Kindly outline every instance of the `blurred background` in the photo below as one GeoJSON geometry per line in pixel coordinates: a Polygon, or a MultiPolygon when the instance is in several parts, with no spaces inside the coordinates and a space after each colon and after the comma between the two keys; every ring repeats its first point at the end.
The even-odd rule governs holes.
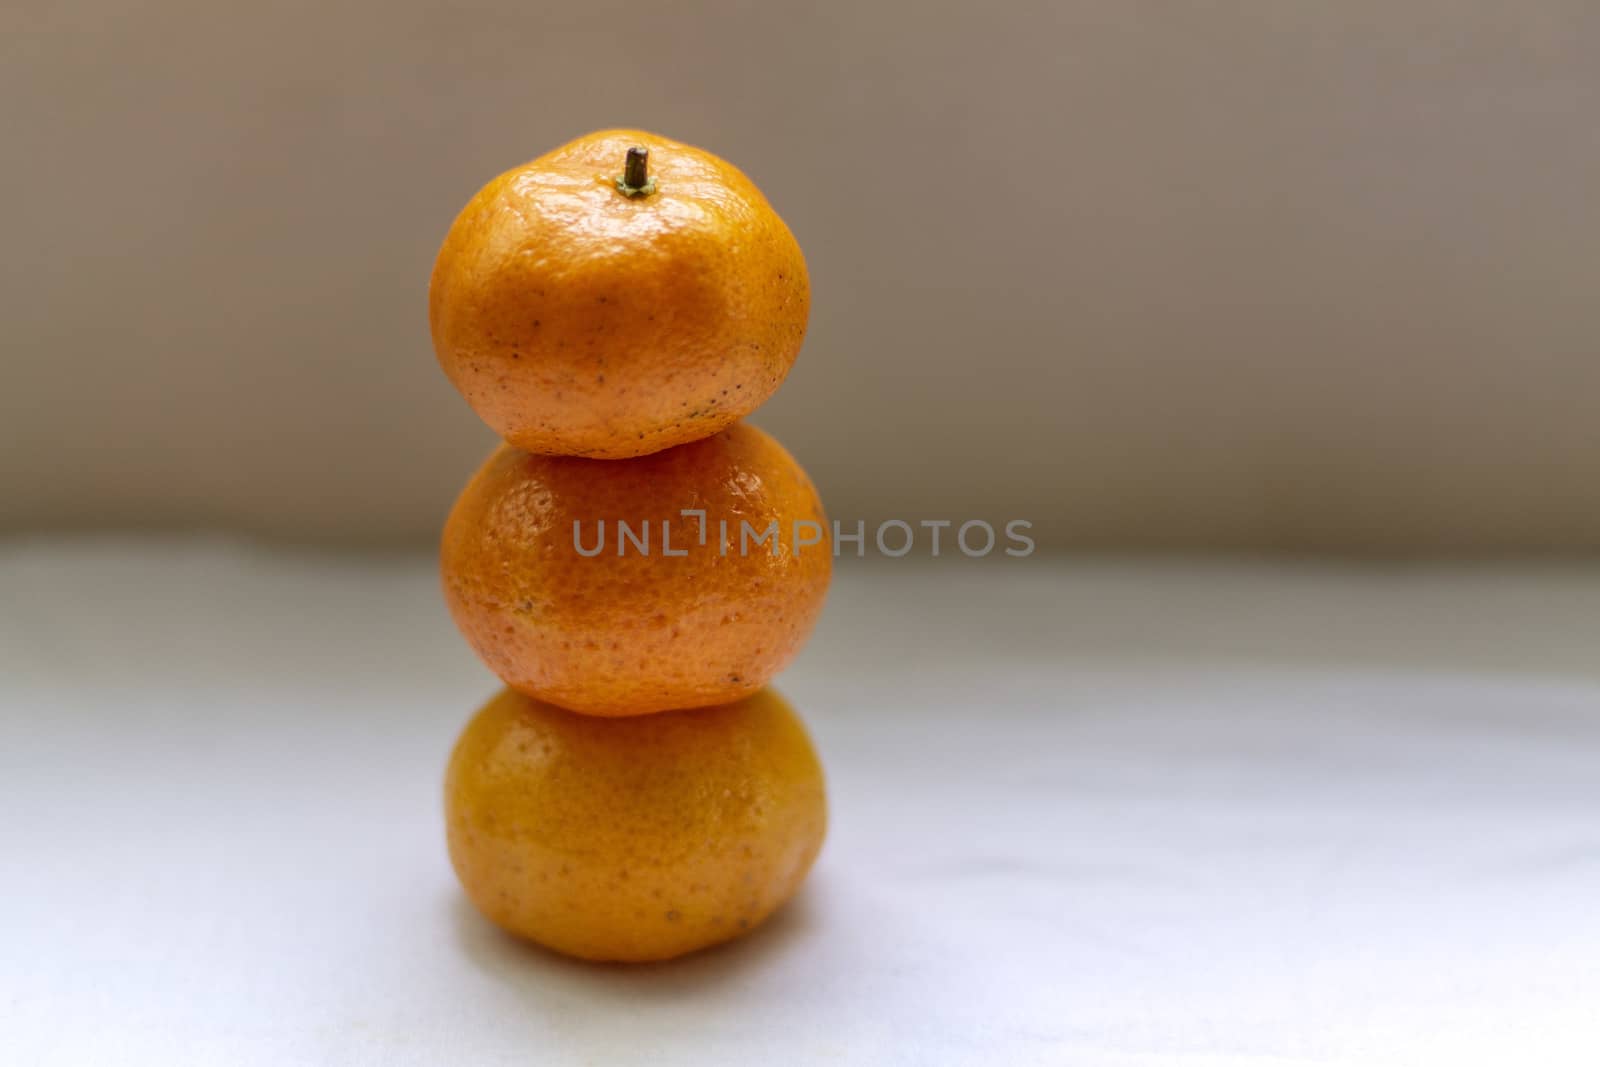
{"type": "Polygon", "coordinates": [[[713,149],[749,172],[797,232],[811,265],[815,306],[807,346],[784,389],[756,416],[808,465],[836,519],[1029,518],[1041,547],[1399,554],[1590,552],[1600,546],[1600,211],[1600,9],[1580,1],[1172,4],[1145,2],[620,3],[213,3],[25,0],[0,12],[4,354],[0,364],[0,530],[222,529],[300,542],[428,547],[456,491],[493,441],[434,366],[424,304],[431,260],[455,212],[487,178],[592,128],[634,124],[713,149]]]}

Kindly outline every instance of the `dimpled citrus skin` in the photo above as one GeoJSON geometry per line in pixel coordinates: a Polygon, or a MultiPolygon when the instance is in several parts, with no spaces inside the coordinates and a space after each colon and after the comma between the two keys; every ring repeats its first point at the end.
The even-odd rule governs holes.
{"type": "Polygon", "coordinates": [[[781,384],[801,346],[809,310],[809,286],[804,259],[794,237],[757,188],[739,170],[705,151],[641,131],[612,129],[585,136],[494,179],[473,198],[455,221],[437,257],[430,288],[430,317],[435,350],[442,368],[483,420],[505,440],[529,452],[602,458],[628,458],[708,436],[758,407],[781,384]],[[630,145],[646,146],[655,192],[630,198],[614,185],[630,145]]]}
{"type": "Polygon", "coordinates": [[[441,546],[441,570],[446,601],[463,635],[492,671],[515,689],[579,712],[605,716],[632,715],[729,702],[759,690],[797,655],[820,613],[831,574],[831,536],[816,491],[800,466],[771,436],[740,422],[711,438],[624,462],[531,455],[503,445],[465,487],[446,524],[441,546]],[[648,524],[648,554],[620,536],[619,519],[638,537],[648,524]],[[706,543],[700,544],[701,520],[682,509],[705,511],[706,543]],[[755,541],[776,521],[777,538],[755,541]],[[720,523],[727,522],[727,551],[723,555],[720,523]],[[670,523],[670,541],[663,542],[662,522],[670,523]]]}
{"type": "Polygon", "coordinates": [[[470,899],[488,919],[511,932],[569,955],[595,960],[646,961],[670,958],[738,936],[759,924],[795,892],[821,847],[827,823],[822,768],[800,721],[776,691],[766,689],[738,703],[666,715],[617,720],[577,715],[506,689],[489,701],[465,729],[451,757],[446,780],[447,834],[452,863],[470,899]]]}

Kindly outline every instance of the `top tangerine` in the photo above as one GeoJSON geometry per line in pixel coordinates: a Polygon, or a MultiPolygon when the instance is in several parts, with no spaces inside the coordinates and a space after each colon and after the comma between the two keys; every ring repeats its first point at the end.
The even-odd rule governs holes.
{"type": "Polygon", "coordinates": [[[751,181],[730,164],[698,148],[634,129],[589,134],[494,179],[475,195],[452,225],[435,262],[430,293],[431,334],[441,367],[483,420],[513,446],[534,453],[613,459],[642,455],[710,436],[757,408],[783,381],[801,346],[809,310],[809,283],[803,256],[791,232],[751,181]]]}

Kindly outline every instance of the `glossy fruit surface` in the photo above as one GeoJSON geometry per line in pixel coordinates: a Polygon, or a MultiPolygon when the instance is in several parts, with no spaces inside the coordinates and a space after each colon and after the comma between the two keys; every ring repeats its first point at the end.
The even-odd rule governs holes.
{"type": "Polygon", "coordinates": [[[446,602],[461,632],[490,668],[514,689],[580,712],[614,717],[731,702],[760,689],[796,656],[819,616],[831,574],[831,536],[816,491],[798,463],[770,435],[740,422],[710,438],[624,462],[531,455],[502,445],[465,487],[446,524],[441,546],[441,571],[446,602]]]}
{"type": "Polygon", "coordinates": [[[827,824],[822,770],[801,722],[777,692],[767,689],[734,704],[641,718],[609,719],[578,715],[505,689],[490,701],[465,728],[450,759],[446,780],[447,836],[452,863],[470,899],[483,914],[503,928],[560,952],[592,960],[639,961],[666,959],[738,936],[755,927],[795,892],[819,851],[827,824]]]}
{"type": "Polygon", "coordinates": [[[804,259],[792,234],[751,181],[730,164],[697,148],[638,130],[608,130],[585,136],[497,177],[474,196],[452,225],[436,260],[429,297],[434,348],[442,368],[483,420],[507,441],[528,452],[601,458],[633,457],[708,436],[758,407],[780,385],[799,351],[809,311],[809,286],[804,259]],[[632,146],[647,148],[649,183],[631,195],[617,184],[632,146]]]}

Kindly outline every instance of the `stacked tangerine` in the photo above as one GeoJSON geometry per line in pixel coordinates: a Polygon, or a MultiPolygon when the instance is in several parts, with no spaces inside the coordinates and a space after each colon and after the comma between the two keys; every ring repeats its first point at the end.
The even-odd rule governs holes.
{"type": "Polygon", "coordinates": [[[463,490],[446,524],[440,553],[444,592],[456,625],[505,686],[469,723],[453,751],[446,778],[447,836],[453,865],[472,903],[502,928],[558,951],[592,960],[666,959],[735,937],[759,924],[795,892],[819,850],[827,822],[822,770],[801,722],[768,682],[794,658],[822,610],[833,553],[819,497],[804,471],[772,437],[740,421],[776,390],[799,353],[809,310],[808,274],[796,240],[756,187],[734,167],[702,150],[637,130],[590,134],[490,181],[455,219],[434,266],[429,300],[433,342],[441,366],[480,417],[505,440],[463,490]]]}

